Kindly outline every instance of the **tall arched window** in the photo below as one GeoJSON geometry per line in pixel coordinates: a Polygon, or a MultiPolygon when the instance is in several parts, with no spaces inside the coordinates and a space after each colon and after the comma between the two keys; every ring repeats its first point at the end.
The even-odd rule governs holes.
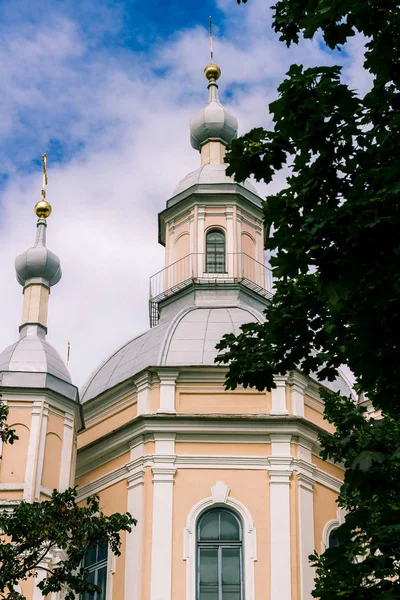
{"type": "Polygon", "coordinates": [[[243,600],[243,548],[241,523],[235,514],[225,509],[219,508],[208,511],[200,517],[197,528],[197,593],[196,600],[243,600]]]}
{"type": "Polygon", "coordinates": [[[223,231],[218,229],[210,229],[206,235],[206,273],[222,273],[226,272],[225,245],[225,235],[223,231]]]}
{"type": "Polygon", "coordinates": [[[328,547],[331,548],[338,546],[339,546],[339,541],[337,537],[337,527],[330,532],[328,542],[328,547]]]}
{"type": "Polygon", "coordinates": [[[90,544],[85,554],[84,565],[89,571],[88,579],[90,583],[97,585],[102,589],[101,593],[96,593],[94,596],[87,593],[81,596],[81,600],[106,600],[107,562],[108,548],[100,543],[96,544],[90,544]]]}

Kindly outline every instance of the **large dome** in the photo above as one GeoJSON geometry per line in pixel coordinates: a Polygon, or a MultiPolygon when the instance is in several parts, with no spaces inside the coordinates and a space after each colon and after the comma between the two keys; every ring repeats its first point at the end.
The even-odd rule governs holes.
{"type": "Polygon", "coordinates": [[[82,403],[89,400],[151,366],[175,366],[204,365],[215,366],[214,360],[217,355],[215,347],[224,334],[230,333],[239,334],[241,324],[257,321],[261,322],[264,318],[259,312],[248,307],[240,307],[236,306],[228,308],[207,308],[191,307],[180,312],[172,319],[162,323],[130,341],[111,356],[93,373],[82,390],[82,403]]]}
{"type": "Polygon", "coordinates": [[[227,164],[206,164],[185,176],[177,185],[174,190],[173,196],[175,196],[195,185],[208,184],[206,185],[219,184],[231,184],[240,185],[254,194],[258,196],[257,189],[247,180],[242,183],[238,183],[231,177],[226,174],[227,164]]]}

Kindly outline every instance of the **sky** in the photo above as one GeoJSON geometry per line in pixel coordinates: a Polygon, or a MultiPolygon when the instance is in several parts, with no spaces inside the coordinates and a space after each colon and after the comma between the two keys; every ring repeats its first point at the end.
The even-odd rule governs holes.
{"type": "MultiPolygon", "coordinates": [[[[157,213],[163,210],[177,183],[188,173],[200,167],[199,154],[189,146],[189,120],[205,104],[207,93],[203,70],[209,61],[208,18],[214,16],[214,58],[222,70],[219,88],[222,102],[237,116],[241,134],[256,126],[271,126],[268,104],[277,97],[277,88],[292,62],[307,66],[342,64],[344,81],[363,94],[370,85],[369,75],[362,69],[363,39],[357,35],[341,52],[330,52],[319,38],[288,49],[273,31],[269,0],[251,0],[239,6],[235,0],[41,0],[0,0],[0,333],[0,351],[17,340],[22,308],[22,289],[15,280],[14,258],[34,244],[36,218],[32,209],[41,196],[41,154],[47,152],[48,178],[47,198],[54,209],[48,220],[47,246],[60,257],[64,278],[51,290],[48,325],[48,340],[66,359],[67,343],[71,342],[70,372],[74,383],[80,387],[95,368],[117,348],[149,327],[148,314],[149,277],[164,266],[164,250],[157,242],[157,213]]],[[[269,193],[284,186],[284,172],[269,187],[269,193]]],[[[266,194],[265,186],[259,184],[260,195],[266,194]]]]}

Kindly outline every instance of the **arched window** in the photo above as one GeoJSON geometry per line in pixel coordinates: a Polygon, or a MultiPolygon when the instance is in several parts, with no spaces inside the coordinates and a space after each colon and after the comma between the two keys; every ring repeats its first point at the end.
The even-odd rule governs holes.
{"type": "Polygon", "coordinates": [[[95,544],[90,544],[85,554],[84,565],[89,570],[88,581],[100,587],[102,591],[93,595],[86,593],[80,597],[83,600],[106,600],[107,567],[107,562],[108,548],[100,543],[95,544]]]}
{"type": "Polygon", "coordinates": [[[225,257],[225,235],[223,231],[218,229],[210,229],[206,235],[206,273],[222,273],[226,272],[225,257]]]}
{"type": "Polygon", "coordinates": [[[236,515],[225,509],[220,508],[210,510],[202,515],[198,521],[197,532],[197,593],[196,600],[243,600],[243,555],[242,528],[239,520],[236,515]]]}
{"type": "Polygon", "coordinates": [[[339,546],[339,541],[337,537],[337,527],[330,532],[328,540],[328,547],[331,548],[338,546],[339,546]]]}

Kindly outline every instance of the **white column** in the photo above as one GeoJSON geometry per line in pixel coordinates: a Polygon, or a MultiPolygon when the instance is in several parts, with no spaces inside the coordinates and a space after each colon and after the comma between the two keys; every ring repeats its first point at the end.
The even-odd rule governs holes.
{"type": "Polygon", "coordinates": [[[286,403],[286,376],[274,376],[274,380],[276,387],[271,390],[272,407],[270,413],[272,415],[284,415],[288,414],[286,403]]]}
{"type": "MultiPolygon", "coordinates": [[[[37,575],[34,579],[34,583],[33,590],[32,600],[43,600],[43,596],[41,591],[37,586],[37,584],[44,580],[46,577],[46,572],[43,570],[39,568],[38,570],[37,568],[37,575]]],[[[49,564],[43,565],[47,568],[49,568],[49,564]]]]}
{"type": "Polygon", "coordinates": [[[26,467],[25,474],[25,487],[23,499],[29,502],[33,500],[35,492],[34,488],[35,486],[36,460],[38,448],[42,413],[42,401],[34,401],[33,403],[31,421],[29,444],[28,446],[26,467]]]}
{"type": "Polygon", "coordinates": [[[314,568],[312,567],[308,558],[314,551],[315,547],[314,540],[314,509],[313,498],[314,480],[310,477],[303,473],[298,473],[299,514],[300,556],[300,568],[301,600],[312,600],[312,591],[314,588],[314,579],[315,575],[314,568]]]}
{"type": "Polygon", "coordinates": [[[233,254],[234,250],[233,227],[233,207],[227,207],[226,212],[226,221],[227,233],[226,240],[227,258],[227,262],[226,266],[228,273],[229,277],[233,277],[233,254]]]}
{"type": "Polygon", "coordinates": [[[150,374],[147,372],[135,379],[135,383],[137,391],[137,415],[150,414],[151,385],[150,374]]]}
{"type": "Polygon", "coordinates": [[[153,472],[153,512],[152,535],[151,582],[150,600],[171,600],[172,596],[172,541],[173,491],[174,477],[176,470],[174,466],[175,458],[174,452],[175,446],[175,434],[165,433],[155,433],[155,450],[153,472]]]}
{"type": "Polygon", "coordinates": [[[156,413],[176,413],[175,404],[176,381],[180,371],[170,371],[168,372],[161,370],[157,372],[160,379],[160,406],[156,413]]]}
{"type": "Polygon", "coordinates": [[[127,485],[128,483],[127,509],[137,521],[136,526],[132,526],[132,531],[126,535],[125,558],[125,585],[124,600],[140,600],[140,596],[142,557],[143,507],[144,509],[144,470],[140,469],[128,476],[127,485]]]}
{"type": "Polygon", "coordinates": [[[70,476],[72,463],[73,441],[73,415],[71,414],[65,413],[64,419],[63,438],[60,478],[59,485],[60,491],[64,491],[69,487],[71,478],[70,476]]]}
{"type": "Polygon", "coordinates": [[[205,262],[204,252],[205,222],[205,207],[198,207],[197,224],[197,236],[198,250],[197,248],[198,256],[198,276],[200,277],[204,274],[205,262]]]}
{"type": "Polygon", "coordinates": [[[292,473],[292,461],[290,447],[290,435],[271,434],[272,454],[270,458],[268,471],[270,479],[270,535],[271,545],[270,549],[271,581],[271,600],[291,600],[291,549],[290,526],[290,480],[292,473]]]}
{"type": "Polygon", "coordinates": [[[46,442],[47,427],[49,407],[47,403],[44,404],[41,423],[40,434],[37,457],[36,470],[36,483],[34,496],[36,501],[39,501],[40,497],[40,493],[42,482],[42,478],[44,463],[44,458],[46,442]]]}

